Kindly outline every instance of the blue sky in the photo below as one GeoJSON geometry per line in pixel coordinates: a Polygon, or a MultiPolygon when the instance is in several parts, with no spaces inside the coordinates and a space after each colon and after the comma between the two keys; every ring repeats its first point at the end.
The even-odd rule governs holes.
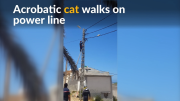
{"type": "Polygon", "coordinates": [[[134,27],[128,26],[130,27],[122,27],[118,28],[118,42],[117,40],[118,48],[118,68],[118,93],[123,96],[128,96],[151,98],[155,99],[155,101],[179,101],[179,91],[180,87],[179,76],[179,59],[180,61],[179,54],[179,34],[180,30],[179,27],[134,27]]]}
{"type": "MultiPolygon", "coordinates": [[[[146,98],[151,98],[155,101],[179,101],[180,99],[179,94],[180,96],[180,78],[179,80],[180,68],[179,70],[180,65],[179,60],[180,62],[180,37],[179,33],[180,33],[179,13],[178,8],[179,8],[177,0],[170,1],[168,0],[164,0],[163,2],[159,1],[154,1],[146,0],[148,1],[140,0],[135,1],[127,0],[129,1],[119,2],[119,6],[125,6],[126,10],[126,14],[122,15],[118,15],[118,24],[117,44],[117,48],[118,78],[118,94],[123,97],[146,98]]],[[[128,101],[133,101],[132,99],[128,101]]]]}

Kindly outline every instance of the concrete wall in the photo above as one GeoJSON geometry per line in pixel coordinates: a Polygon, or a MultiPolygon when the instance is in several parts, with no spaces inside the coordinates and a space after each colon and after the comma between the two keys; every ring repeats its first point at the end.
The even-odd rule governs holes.
{"type": "Polygon", "coordinates": [[[117,99],[117,86],[116,85],[112,85],[113,97],[114,95],[117,99]]]}
{"type": "Polygon", "coordinates": [[[112,83],[111,76],[86,76],[86,78],[87,82],[86,80],[87,87],[88,87],[90,91],[92,96],[100,95],[103,99],[105,101],[112,101],[113,96],[112,95],[112,83]],[[109,97],[105,98],[103,93],[101,92],[109,92],[108,96],[109,97]]]}
{"type": "Polygon", "coordinates": [[[70,78],[68,83],[68,87],[70,91],[77,91],[78,87],[78,81],[73,78],[70,78]]]}

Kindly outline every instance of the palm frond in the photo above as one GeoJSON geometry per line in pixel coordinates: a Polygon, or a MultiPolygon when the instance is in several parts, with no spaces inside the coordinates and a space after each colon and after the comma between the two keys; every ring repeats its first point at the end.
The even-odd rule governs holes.
{"type": "MultiPolygon", "coordinates": [[[[64,57],[65,58],[67,59],[69,64],[70,64],[71,69],[74,75],[76,72],[78,74],[77,66],[76,65],[73,59],[69,54],[69,53],[65,47],[64,47],[63,51],[64,57]]],[[[60,7],[63,8],[64,6],[64,0],[54,0],[53,3],[54,5],[55,3],[56,7],[60,7]]],[[[64,25],[60,24],[61,25],[55,25],[55,29],[56,28],[60,27],[61,30],[63,30],[63,34],[65,38],[65,32],[64,25]]],[[[64,17],[64,13],[58,13],[60,14],[56,13],[54,14],[55,18],[63,18],[64,17]]]]}
{"type": "Polygon", "coordinates": [[[63,54],[64,52],[64,57],[68,62],[70,65],[71,69],[73,73],[74,74],[78,74],[78,70],[76,65],[74,61],[65,47],[64,46],[63,54]]]}
{"type": "Polygon", "coordinates": [[[24,86],[27,96],[28,100],[33,101],[38,100],[36,99],[41,100],[43,95],[45,94],[45,91],[43,83],[41,79],[36,70],[36,68],[33,64],[29,59],[27,54],[19,44],[13,40],[12,35],[8,32],[8,28],[5,24],[3,17],[1,15],[3,14],[0,14],[0,42],[2,46],[0,48],[2,48],[3,47],[6,53],[9,54],[15,65],[15,69],[18,71],[23,82],[24,86]]]}

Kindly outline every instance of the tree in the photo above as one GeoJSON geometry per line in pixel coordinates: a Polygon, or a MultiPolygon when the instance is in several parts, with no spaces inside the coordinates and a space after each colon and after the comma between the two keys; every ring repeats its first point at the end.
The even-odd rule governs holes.
{"type": "Polygon", "coordinates": [[[13,61],[15,65],[15,70],[19,73],[24,85],[25,90],[28,98],[28,100],[33,101],[36,99],[40,100],[44,98],[42,96],[46,95],[44,87],[44,85],[36,70],[36,68],[33,64],[29,59],[27,54],[24,50],[18,43],[13,40],[12,33],[11,35],[8,28],[5,24],[5,22],[1,15],[3,14],[0,14],[0,48],[5,50],[5,53],[8,54],[13,61]]]}

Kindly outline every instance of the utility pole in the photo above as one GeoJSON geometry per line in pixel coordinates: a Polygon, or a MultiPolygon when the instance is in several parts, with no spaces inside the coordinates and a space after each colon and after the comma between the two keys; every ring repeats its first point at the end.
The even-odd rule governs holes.
{"type": "Polygon", "coordinates": [[[81,84],[80,89],[81,87],[80,92],[80,101],[82,98],[82,96],[81,93],[82,95],[83,85],[84,87],[83,83],[85,79],[84,74],[84,65],[85,61],[84,63],[85,51],[85,29],[83,29],[82,42],[82,52],[81,65],[81,73],[80,86],[81,84]]]}

